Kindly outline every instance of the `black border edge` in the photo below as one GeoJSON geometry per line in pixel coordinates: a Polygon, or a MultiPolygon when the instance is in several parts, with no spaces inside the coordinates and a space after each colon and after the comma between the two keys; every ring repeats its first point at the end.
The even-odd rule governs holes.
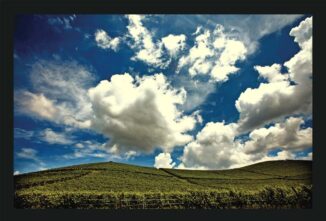
{"type": "Polygon", "coordinates": [[[176,1],[171,4],[161,0],[141,0],[137,1],[129,0],[115,0],[104,2],[104,0],[80,0],[76,1],[70,0],[5,0],[1,0],[1,49],[1,68],[1,105],[0,109],[2,130],[0,134],[1,180],[1,200],[0,204],[1,220],[19,220],[23,219],[38,220],[69,220],[73,219],[86,220],[95,219],[99,220],[112,219],[139,219],[176,220],[185,219],[196,220],[200,219],[209,220],[217,219],[228,220],[242,219],[261,220],[273,220],[278,219],[283,220],[294,219],[299,220],[318,219],[323,214],[325,194],[325,180],[323,176],[325,165],[325,150],[322,138],[322,125],[325,120],[322,114],[326,112],[319,99],[323,97],[324,82],[323,53],[325,49],[325,32],[323,23],[326,19],[324,14],[325,6],[322,0],[263,0],[223,0],[215,3],[211,0],[200,0],[176,1]],[[192,210],[170,210],[158,211],[148,210],[126,211],[120,210],[116,211],[98,210],[21,210],[13,208],[13,181],[12,177],[13,171],[13,89],[13,35],[15,14],[56,14],[75,13],[82,14],[105,13],[122,14],[126,13],[153,14],[176,14],[180,13],[187,14],[205,14],[224,13],[247,14],[251,13],[258,14],[307,14],[313,14],[313,74],[313,161],[313,208],[305,210],[237,210],[216,211],[192,210]]]}

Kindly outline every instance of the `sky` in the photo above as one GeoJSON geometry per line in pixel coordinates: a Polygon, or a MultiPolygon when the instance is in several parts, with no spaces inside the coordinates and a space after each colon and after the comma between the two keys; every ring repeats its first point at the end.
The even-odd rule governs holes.
{"type": "Polygon", "coordinates": [[[111,161],[160,168],[193,169],[229,169],[264,161],[292,159],[312,160],[312,29],[313,19],[311,15],[119,15],[72,15],[20,15],[15,18],[14,53],[14,174],[26,173],[71,165],[111,161]]]}

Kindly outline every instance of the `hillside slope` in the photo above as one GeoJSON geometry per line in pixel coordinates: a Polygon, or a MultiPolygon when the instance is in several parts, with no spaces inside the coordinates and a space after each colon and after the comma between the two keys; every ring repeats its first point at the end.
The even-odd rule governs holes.
{"type": "MultiPolygon", "coordinates": [[[[258,195],[270,188],[274,188],[282,189],[282,194],[289,194],[294,197],[298,197],[298,193],[304,189],[311,193],[310,189],[312,174],[312,165],[311,161],[275,161],[271,162],[264,162],[241,168],[228,170],[209,170],[205,171],[166,169],[158,169],[111,162],[79,165],[20,175],[14,177],[16,190],[15,194],[16,204],[17,207],[37,207],[65,207],[72,204],[60,200],[69,200],[73,199],[85,203],[84,197],[93,199],[85,204],[92,207],[114,205],[107,202],[117,202],[111,199],[112,197],[121,199],[121,196],[130,200],[130,197],[146,199],[150,196],[156,200],[163,198],[170,198],[176,195],[189,198],[195,194],[208,194],[209,196],[213,194],[225,195],[225,198],[230,198],[230,194],[238,194],[240,197],[258,195]],[[104,203],[99,203],[94,204],[94,198],[101,198],[101,202],[103,202],[103,196],[111,198],[104,203]],[[48,203],[40,202],[40,199],[48,199],[48,203]],[[54,198],[59,201],[54,203],[54,198]]],[[[81,204],[75,203],[73,207],[82,208],[81,204]]],[[[120,208],[116,203],[114,208],[120,208]]]]}

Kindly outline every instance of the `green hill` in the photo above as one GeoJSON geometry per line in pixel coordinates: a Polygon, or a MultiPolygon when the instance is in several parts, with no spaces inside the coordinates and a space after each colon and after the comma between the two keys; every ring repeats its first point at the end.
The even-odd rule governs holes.
{"type": "Polygon", "coordinates": [[[19,208],[141,208],[272,208],[279,207],[286,208],[301,207],[305,208],[311,206],[312,167],[312,161],[271,161],[256,164],[237,169],[223,170],[192,170],[158,169],[111,162],[79,165],[14,176],[15,190],[15,206],[19,208]]]}

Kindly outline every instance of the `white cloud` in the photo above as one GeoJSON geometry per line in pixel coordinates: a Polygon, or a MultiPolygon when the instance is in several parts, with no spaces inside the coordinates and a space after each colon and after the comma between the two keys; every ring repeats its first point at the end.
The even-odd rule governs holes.
{"type": "MultiPolygon", "coordinates": [[[[303,16],[298,14],[254,14],[250,14],[228,15],[224,14],[218,15],[206,15],[200,14],[202,15],[183,16],[185,15],[173,15],[169,16],[163,15],[154,15],[159,18],[165,21],[168,21],[169,26],[174,29],[189,30],[193,30],[194,25],[201,25],[209,29],[214,29],[217,23],[223,25],[231,36],[235,36],[244,43],[247,49],[249,54],[256,52],[259,46],[259,40],[263,37],[281,30],[285,27],[290,25],[303,16]]],[[[198,34],[200,30],[198,28],[196,34],[198,34]]]]}
{"type": "Polygon", "coordinates": [[[16,93],[15,94],[15,101],[18,106],[18,111],[19,111],[25,114],[41,118],[43,119],[52,120],[56,117],[59,111],[54,104],[52,100],[50,100],[44,96],[45,95],[41,93],[39,94],[35,94],[28,91],[20,91],[16,93]]]}
{"type": "Polygon", "coordinates": [[[33,88],[33,92],[22,90],[15,93],[15,111],[40,119],[43,119],[60,124],[81,128],[87,128],[90,124],[89,118],[92,113],[91,105],[87,94],[87,90],[94,81],[93,75],[88,68],[80,65],[73,61],[65,62],[58,60],[48,61],[40,60],[33,64],[30,77],[33,88]]]}
{"type": "Polygon", "coordinates": [[[264,128],[256,129],[251,132],[249,136],[250,140],[245,143],[244,148],[244,152],[251,154],[255,153],[264,152],[280,147],[286,150],[304,150],[304,149],[312,146],[312,128],[301,129],[300,127],[304,122],[303,118],[299,118],[290,117],[286,121],[282,123],[278,123],[268,128],[264,128]]]}
{"type": "Polygon", "coordinates": [[[186,45],[185,40],[186,42],[186,37],[184,34],[178,35],[169,34],[168,36],[162,38],[162,42],[164,46],[168,51],[172,57],[174,57],[178,55],[178,53],[184,49],[186,45]]]}
{"type": "MultiPolygon", "coordinates": [[[[233,33],[239,37],[241,41],[245,44],[249,54],[254,53],[257,49],[259,45],[258,41],[263,37],[268,35],[279,31],[285,27],[291,24],[303,16],[296,14],[286,15],[282,14],[278,15],[277,14],[269,15],[263,14],[265,15],[224,15],[216,17],[216,21],[218,21],[226,27],[229,27],[233,33]]],[[[214,25],[215,22],[208,20],[207,22],[207,18],[202,18],[206,20],[206,23],[214,25]]]]}
{"type": "Polygon", "coordinates": [[[183,87],[187,91],[187,95],[186,100],[182,106],[182,110],[189,111],[193,110],[204,102],[206,101],[207,96],[216,90],[216,86],[214,82],[209,81],[207,82],[200,80],[191,78],[189,75],[177,75],[173,76],[173,83],[178,87],[183,87]]]}
{"type": "Polygon", "coordinates": [[[223,25],[217,25],[213,31],[206,29],[201,28],[197,28],[197,30],[194,34],[196,35],[195,41],[195,45],[190,49],[188,54],[180,58],[178,65],[177,72],[179,72],[182,68],[186,68],[191,76],[202,75],[209,75],[211,79],[217,82],[222,82],[228,80],[228,75],[235,73],[239,70],[236,66],[236,62],[239,61],[244,60],[247,53],[247,50],[244,44],[238,39],[234,37],[228,36],[224,29],[223,25]]]}
{"type": "Polygon", "coordinates": [[[102,48],[105,49],[111,49],[116,52],[117,51],[118,51],[119,44],[120,42],[120,38],[118,37],[113,38],[108,35],[104,30],[100,29],[98,29],[95,33],[95,41],[97,42],[97,46],[102,48]]]}
{"type": "Polygon", "coordinates": [[[292,28],[290,32],[290,35],[295,37],[294,41],[298,43],[301,48],[307,47],[304,45],[309,41],[312,36],[312,17],[308,17],[310,18],[307,18],[299,24],[299,26],[292,28]]]}
{"type": "Polygon", "coordinates": [[[257,129],[251,132],[247,141],[243,142],[237,138],[238,134],[238,125],[234,123],[228,124],[222,122],[212,123],[214,122],[207,123],[203,129],[198,133],[195,140],[185,146],[184,152],[180,159],[181,161],[177,168],[208,169],[222,169],[239,167],[263,161],[270,160],[295,159],[309,159],[309,156],[301,158],[296,156],[296,152],[312,147],[312,128],[308,128],[302,129],[301,126],[304,122],[302,118],[298,118],[290,117],[285,122],[276,124],[268,128],[263,128],[257,129]],[[283,149],[274,156],[267,156],[269,151],[279,149],[283,149]]]}
{"type": "Polygon", "coordinates": [[[16,156],[19,158],[24,159],[34,160],[34,161],[38,162],[39,160],[37,156],[38,151],[34,149],[30,148],[23,148],[18,152],[16,152],[16,156]]]}
{"type": "Polygon", "coordinates": [[[68,159],[75,159],[92,157],[93,158],[104,158],[108,160],[115,158],[119,158],[116,156],[112,156],[106,148],[104,143],[100,143],[96,141],[90,140],[84,140],[86,141],[81,141],[75,144],[75,149],[70,153],[64,154],[61,158],[68,159]]]}
{"type": "Polygon", "coordinates": [[[248,163],[249,158],[246,154],[242,152],[242,144],[238,141],[234,141],[236,134],[237,124],[227,124],[227,125],[222,122],[215,123],[211,122],[206,124],[204,128],[198,133],[195,140],[185,146],[183,156],[180,158],[182,163],[177,168],[208,169],[223,169],[233,167],[242,164],[248,163]]]}
{"type": "Polygon", "coordinates": [[[254,66],[254,69],[258,72],[260,77],[264,78],[269,82],[273,83],[274,82],[280,82],[284,81],[289,80],[289,75],[287,74],[282,74],[281,71],[281,67],[283,67],[279,64],[274,64],[271,66],[254,66]]]}
{"type": "MultiPolygon", "coordinates": [[[[33,141],[33,142],[37,142],[42,141],[51,144],[57,144],[64,145],[71,144],[75,143],[74,136],[70,133],[71,131],[57,132],[50,128],[47,128],[43,130],[39,131],[31,131],[18,128],[15,128],[14,133],[15,140],[16,138],[20,138],[33,141]]],[[[78,143],[78,144],[83,145],[82,143],[78,143]]],[[[80,148],[77,144],[74,146],[78,146],[80,148]]]]}
{"type": "Polygon", "coordinates": [[[276,152],[278,153],[274,156],[265,156],[258,161],[256,161],[256,163],[260,162],[276,160],[312,160],[312,152],[309,153],[305,156],[298,156],[294,153],[290,151],[286,150],[281,150],[280,152],[276,152]]]}
{"type": "Polygon", "coordinates": [[[178,54],[186,47],[186,37],[184,34],[176,35],[170,34],[160,39],[154,40],[153,32],[151,32],[148,28],[144,26],[143,21],[148,17],[144,15],[127,15],[129,22],[127,27],[128,33],[127,37],[129,37],[132,41],[127,41],[128,45],[135,51],[135,55],[132,58],[132,60],[139,60],[151,66],[164,69],[168,67],[172,59],[172,58],[176,59],[178,54]]]}
{"type": "Polygon", "coordinates": [[[306,155],[308,156],[304,156],[298,157],[295,159],[302,160],[312,160],[313,158],[313,153],[311,152],[306,155]]]}
{"type": "Polygon", "coordinates": [[[184,89],[173,89],[163,74],[157,74],[150,76],[138,77],[134,78],[125,72],[125,74],[113,75],[110,81],[106,80],[100,82],[96,87],[89,89],[89,94],[94,114],[91,127],[110,138],[109,146],[112,152],[117,154],[121,153],[125,153],[131,150],[142,152],[150,152],[155,148],[160,148],[167,151],[175,146],[184,144],[192,140],[192,137],[186,133],[194,128],[196,121],[196,116],[185,116],[177,107],[177,105],[182,105],[186,97],[186,93],[184,89]]]}
{"type": "Polygon", "coordinates": [[[52,17],[48,18],[48,22],[50,25],[57,26],[61,26],[64,28],[62,29],[68,30],[73,28],[72,25],[73,21],[76,19],[76,15],[70,15],[72,16],[56,17],[52,17]]]}
{"type": "Polygon", "coordinates": [[[17,138],[19,139],[20,138],[28,140],[32,138],[33,138],[34,134],[34,131],[29,131],[24,129],[18,128],[14,128],[14,136],[15,140],[17,138]]]}
{"type": "Polygon", "coordinates": [[[159,154],[155,157],[155,160],[154,167],[159,168],[173,168],[175,165],[175,161],[174,163],[171,157],[170,153],[161,153],[159,154]]]}
{"type": "Polygon", "coordinates": [[[14,175],[19,175],[20,173],[20,171],[19,170],[15,170],[14,173],[14,175]]]}
{"type": "Polygon", "coordinates": [[[152,33],[143,25],[142,20],[146,17],[142,15],[127,15],[129,22],[127,27],[129,36],[133,41],[129,44],[131,48],[135,50],[136,53],[133,58],[135,60],[139,60],[144,62],[155,67],[165,68],[169,64],[169,60],[164,59],[163,56],[162,46],[162,42],[158,41],[157,43],[154,43],[152,33]]]}
{"type": "Polygon", "coordinates": [[[39,166],[37,170],[40,171],[44,171],[50,169],[47,167],[40,166],[40,168],[39,166]]]}
{"type": "Polygon", "coordinates": [[[50,144],[58,144],[65,145],[74,143],[75,142],[71,139],[67,137],[65,133],[61,133],[53,131],[51,128],[48,128],[44,130],[40,133],[40,139],[50,144]]]}
{"type": "Polygon", "coordinates": [[[84,148],[84,144],[80,143],[78,143],[74,145],[76,146],[74,147],[80,148],[84,148]]]}
{"type": "Polygon", "coordinates": [[[248,131],[283,117],[295,114],[311,114],[312,106],[312,30],[312,18],[308,18],[301,22],[299,26],[292,29],[290,35],[295,37],[295,41],[299,43],[301,50],[288,61],[283,64],[287,69],[289,73],[281,74],[280,71],[281,65],[275,64],[269,67],[254,66],[259,73],[259,75],[267,80],[267,83],[261,83],[258,88],[253,89],[249,88],[240,95],[236,102],[236,107],[240,114],[239,124],[241,131],[248,131]],[[291,83],[292,80],[295,84],[291,83]]]}

